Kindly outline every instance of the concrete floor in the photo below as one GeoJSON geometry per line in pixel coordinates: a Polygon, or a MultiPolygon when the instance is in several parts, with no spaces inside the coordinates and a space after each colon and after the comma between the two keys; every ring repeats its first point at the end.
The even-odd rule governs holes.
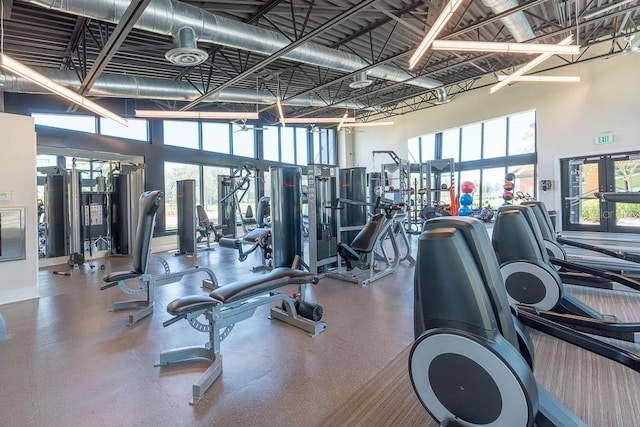
{"type": "MultiPolygon", "coordinates": [[[[223,373],[196,407],[189,406],[192,385],[208,365],[198,362],[163,368],[153,367],[161,350],[205,343],[207,334],[196,331],[184,320],[163,329],[162,322],[170,318],[164,307],[178,296],[203,292],[199,287],[204,275],[196,275],[156,289],[156,312],[133,327],[126,327],[129,312],[109,312],[112,303],[129,297],[115,288],[100,292],[101,278],[106,272],[129,268],[130,260],[126,258],[105,259],[105,272],[85,265],[69,277],[52,274],[56,267],[40,270],[41,299],[5,305],[1,307],[11,339],[0,344],[0,426],[64,426],[86,424],[95,426],[166,425],[276,426],[283,425],[316,425],[357,389],[368,381],[413,340],[413,269],[403,264],[395,274],[365,288],[332,279],[324,279],[312,289],[313,296],[323,307],[327,330],[315,337],[289,325],[268,318],[268,306],[260,307],[252,318],[239,323],[222,345],[223,373]]],[[[175,257],[163,252],[173,271],[196,265],[212,266],[221,284],[260,273],[250,273],[249,268],[260,261],[256,258],[239,264],[235,250],[218,249],[192,257],[175,257]]]]}

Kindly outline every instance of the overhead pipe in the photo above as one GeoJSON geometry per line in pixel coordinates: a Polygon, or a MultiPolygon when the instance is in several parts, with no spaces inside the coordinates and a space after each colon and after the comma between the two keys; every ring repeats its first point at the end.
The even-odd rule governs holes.
{"type": "MultiPolygon", "coordinates": [[[[102,73],[87,95],[91,96],[115,98],[148,99],[175,101],[192,101],[203,94],[187,82],[125,75],[102,73]]],[[[238,88],[228,88],[209,98],[203,102],[211,102],[258,104],[272,104],[276,102],[276,96],[269,91],[238,88]]],[[[10,74],[3,73],[0,83],[0,90],[10,92],[40,94],[49,93],[40,86],[24,78],[10,74]]],[[[78,90],[82,82],[74,71],[48,68],[34,68],[40,73],[62,85],[74,90],[78,90]]],[[[326,107],[327,103],[318,97],[307,95],[285,101],[283,105],[298,107],[326,107]]],[[[331,106],[340,109],[353,109],[360,110],[364,108],[363,104],[355,102],[344,102],[331,106]]]]}
{"type": "MultiPolygon", "coordinates": [[[[533,39],[535,35],[523,11],[519,11],[502,18],[501,21],[517,42],[524,42],[528,40],[533,39]]],[[[496,14],[500,14],[501,13],[519,6],[519,2],[516,0],[482,0],[482,3],[489,8],[496,14]]]]}
{"type": "MultiPolygon", "coordinates": [[[[240,22],[216,15],[195,6],[175,0],[153,0],[147,7],[135,25],[135,28],[160,34],[172,36],[183,27],[188,27],[194,30],[197,40],[248,51],[268,56],[290,44],[290,40],[280,33],[240,22]]],[[[284,59],[349,73],[371,65],[356,55],[327,47],[316,43],[308,42],[281,57],[284,59]]],[[[102,21],[117,23],[130,3],[128,0],[27,0],[28,2],[47,8],[102,21]]],[[[368,71],[368,75],[375,78],[401,82],[414,77],[409,73],[399,68],[387,65],[381,65],[368,71]]],[[[443,82],[427,77],[417,77],[406,84],[429,89],[443,86],[443,82]]]]}

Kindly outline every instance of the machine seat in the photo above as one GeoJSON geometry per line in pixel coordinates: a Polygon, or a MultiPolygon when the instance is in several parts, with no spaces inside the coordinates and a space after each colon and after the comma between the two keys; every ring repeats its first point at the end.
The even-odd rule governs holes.
{"type": "Polygon", "coordinates": [[[244,299],[256,295],[271,291],[290,284],[309,283],[314,280],[314,275],[308,272],[286,267],[279,267],[267,274],[250,278],[245,280],[236,281],[220,287],[211,292],[209,296],[218,301],[224,304],[244,299]]]}
{"type": "Polygon", "coordinates": [[[281,267],[275,269],[268,274],[237,281],[217,288],[208,295],[192,295],[179,298],[171,302],[167,307],[168,313],[174,316],[184,316],[188,313],[210,308],[215,305],[230,303],[268,292],[290,284],[310,283],[314,282],[315,276],[308,272],[286,267],[281,267]]]}
{"type": "Polygon", "coordinates": [[[351,247],[344,243],[339,243],[338,246],[338,251],[340,255],[346,258],[349,258],[355,261],[359,260],[360,258],[359,254],[352,249],[351,247]]]}
{"type": "Polygon", "coordinates": [[[120,271],[112,272],[108,274],[103,277],[103,281],[107,283],[111,283],[119,281],[122,281],[142,276],[142,273],[132,270],[127,270],[125,271],[120,271]]]}
{"type": "Polygon", "coordinates": [[[270,233],[270,229],[266,228],[256,228],[251,231],[245,235],[243,239],[248,242],[254,243],[258,242],[263,235],[270,233]]]}
{"type": "Polygon", "coordinates": [[[354,251],[357,253],[368,253],[372,251],[375,245],[376,240],[384,222],[385,215],[380,213],[374,215],[360,231],[353,240],[349,246],[354,251]]]}
{"type": "Polygon", "coordinates": [[[189,313],[208,309],[220,302],[207,295],[191,295],[189,296],[182,297],[171,302],[167,307],[167,312],[173,316],[182,317],[186,316],[189,313]]]}

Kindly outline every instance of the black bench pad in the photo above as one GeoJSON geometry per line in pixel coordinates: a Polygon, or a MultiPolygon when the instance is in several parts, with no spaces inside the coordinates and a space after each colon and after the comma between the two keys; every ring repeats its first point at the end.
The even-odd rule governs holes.
{"type": "Polygon", "coordinates": [[[183,316],[189,313],[208,309],[220,302],[207,295],[191,295],[189,296],[181,297],[171,302],[167,307],[167,312],[174,316],[183,316]]]}
{"type": "Polygon", "coordinates": [[[113,272],[103,277],[103,281],[108,283],[135,278],[142,276],[142,273],[137,272],[132,270],[128,270],[126,271],[119,271],[113,272]]]}
{"type": "Polygon", "coordinates": [[[268,292],[289,284],[310,283],[314,279],[314,275],[305,271],[284,267],[279,267],[267,274],[254,277],[244,280],[236,281],[220,287],[216,289],[209,294],[210,297],[222,303],[229,303],[263,293],[268,292]]]}

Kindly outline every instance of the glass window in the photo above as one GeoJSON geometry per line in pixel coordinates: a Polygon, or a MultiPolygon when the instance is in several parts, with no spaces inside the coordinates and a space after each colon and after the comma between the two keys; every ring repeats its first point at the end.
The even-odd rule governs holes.
{"type": "Polygon", "coordinates": [[[424,162],[435,159],[435,134],[428,134],[421,137],[421,162],[424,162]]]}
{"type": "Polygon", "coordinates": [[[481,159],[482,141],[481,137],[482,135],[482,123],[461,127],[461,161],[468,161],[479,160],[481,159]]]}
{"type": "Polygon", "coordinates": [[[200,178],[199,165],[194,165],[166,162],[164,163],[165,181],[165,212],[166,230],[173,230],[177,229],[177,186],[176,182],[179,180],[192,179],[196,179],[196,190],[194,191],[198,200],[200,178]]]}
{"type": "Polygon", "coordinates": [[[69,114],[43,114],[36,113],[32,114],[36,125],[40,125],[77,131],[96,133],[96,117],[92,116],[69,114]]]}
{"type": "Polygon", "coordinates": [[[199,149],[199,137],[198,122],[194,121],[185,121],[163,120],[164,134],[164,144],[186,148],[199,149]]]}
{"type": "Polygon", "coordinates": [[[323,164],[322,153],[321,139],[322,129],[316,128],[312,128],[310,132],[312,138],[313,144],[313,164],[323,164]]]}
{"type": "Polygon", "coordinates": [[[327,129],[327,143],[326,141],[328,154],[327,162],[328,164],[337,165],[337,155],[336,132],[332,129],[327,129]]]}
{"type": "Polygon", "coordinates": [[[489,158],[502,157],[506,155],[506,118],[499,118],[484,123],[484,135],[483,154],[483,158],[489,158]]]}
{"type": "Polygon", "coordinates": [[[202,122],[202,146],[203,150],[219,153],[230,154],[230,123],[222,123],[202,122]]]}
{"type": "Polygon", "coordinates": [[[295,138],[294,129],[290,127],[280,128],[281,140],[280,139],[281,154],[281,160],[283,163],[296,164],[295,138]]]}
{"type": "Polygon", "coordinates": [[[296,164],[304,166],[308,165],[308,145],[307,147],[309,131],[305,128],[295,128],[296,150],[296,164]]]}
{"type": "MultiPolygon", "coordinates": [[[[474,209],[479,207],[480,199],[480,170],[472,170],[468,171],[460,171],[460,178],[459,182],[460,184],[464,182],[469,181],[474,184],[474,192],[470,194],[472,194],[473,200],[471,208],[474,209]]],[[[461,195],[460,188],[459,184],[457,194],[461,195]]]]}
{"type": "Polygon", "coordinates": [[[144,119],[127,119],[129,126],[125,126],[110,119],[104,118],[100,118],[100,133],[105,135],[142,141],[149,141],[148,132],[148,122],[144,119]]]}
{"type": "Polygon", "coordinates": [[[408,160],[412,163],[421,163],[420,148],[420,137],[410,138],[408,141],[408,160]]]}
{"type": "Polygon", "coordinates": [[[262,132],[263,138],[263,155],[265,160],[280,162],[279,149],[279,132],[277,127],[266,126],[262,132]]]}
{"type": "Polygon", "coordinates": [[[514,189],[515,192],[521,192],[523,197],[535,197],[536,195],[535,165],[531,164],[526,165],[512,166],[508,168],[508,172],[515,174],[514,189]]]}
{"type": "Polygon", "coordinates": [[[459,142],[460,128],[455,128],[457,129],[452,129],[442,132],[442,159],[453,158],[455,163],[459,162],[459,150],[460,146],[459,142]]]}
{"type": "Polygon", "coordinates": [[[515,115],[509,117],[509,143],[508,145],[509,155],[514,155],[531,153],[535,153],[536,127],[535,111],[530,111],[521,114],[515,115]]]}
{"type": "Polygon", "coordinates": [[[263,177],[264,181],[264,196],[270,196],[271,186],[271,181],[270,170],[265,170],[264,173],[263,177]]]}
{"type": "Polygon", "coordinates": [[[499,168],[485,169],[482,172],[482,205],[496,209],[503,204],[504,200],[503,198],[505,178],[505,170],[504,166],[499,168]]]}
{"type": "Polygon", "coordinates": [[[250,125],[246,125],[241,128],[241,130],[236,131],[233,135],[233,155],[246,157],[255,158],[254,133],[254,126],[250,125]]]}
{"type": "Polygon", "coordinates": [[[230,172],[229,168],[225,167],[207,166],[203,166],[203,175],[204,197],[203,206],[211,222],[215,224],[220,224],[220,221],[218,207],[219,196],[218,191],[218,176],[222,175],[225,176],[229,176],[230,172]]]}

